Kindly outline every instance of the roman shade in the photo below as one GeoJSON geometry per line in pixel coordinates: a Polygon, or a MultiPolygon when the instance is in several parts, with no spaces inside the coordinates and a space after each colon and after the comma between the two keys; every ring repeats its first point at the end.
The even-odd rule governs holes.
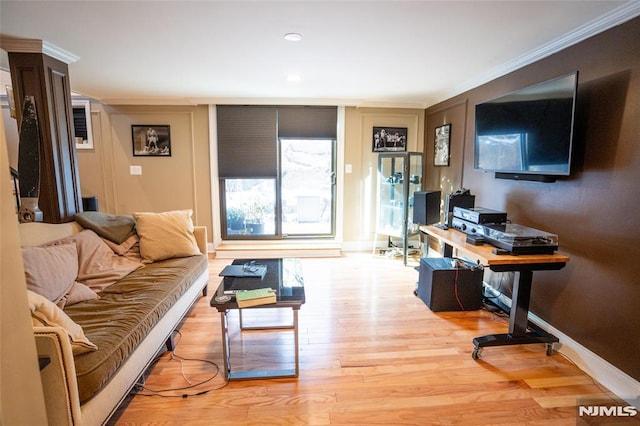
{"type": "Polygon", "coordinates": [[[304,106],[283,106],[278,108],[278,137],[336,139],[337,131],[337,107],[304,106]]]}
{"type": "Polygon", "coordinates": [[[277,108],[272,106],[237,106],[217,106],[218,154],[218,161],[219,177],[224,178],[259,178],[276,177],[277,173],[277,108]]]}
{"type": "Polygon", "coordinates": [[[218,166],[220,178],[271,178],[277,176],[277,141],[279,137],[319,139],[337,139],[337,108],[321,106],[263,106],[221,105],[216,107],[217,113],[218,145],[218,166]]]}

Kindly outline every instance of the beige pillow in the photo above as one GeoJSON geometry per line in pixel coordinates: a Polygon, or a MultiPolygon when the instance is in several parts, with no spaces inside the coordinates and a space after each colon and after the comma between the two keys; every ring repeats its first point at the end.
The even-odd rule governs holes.
{"type": "Polygon", "coordinates": [[[34,292],[27,290],[28,294],[29,307],[31,312],[33,326],[55,326],[63,328],[68,335],[72,346],[73,354],[78,355],[88,352],[97,350],[97,346],[86,337],[80,325],[76,323],[58,307],[44,297],[34,292]]]}
{"type": "Polygon", "coordinates": [[[78,255],[78,274],[75,280],[88,286],[98,293],[108,286],[114,283],[144,265],[141,263],[119,256],[113,252],[95,232],[90,230],[84,230],[79,233],[61,240],[54,241],[50,244],[64,244],[72,241],[76,244],[78,255]]]}
{"type": "Polygon", "coordinates": [[[56,303],[60,301],[72,287],[78,274],[78,257],[76,246],[72,241],[67,243],[54,246],[23,247],[22,252],[27,288],[32,291],[43,296],[50,301],[56,303]]]}
{"type": "Polygon", "coordinates": [[[140,239],[140,253],[145,263],[177,257],[186,257],[201,254],[193,233],[194,227],[192,220],[192,210],[187,210],[171,211],[160,213],[138,212],[132,214],[137,223],[137,232],[140,239]]]}

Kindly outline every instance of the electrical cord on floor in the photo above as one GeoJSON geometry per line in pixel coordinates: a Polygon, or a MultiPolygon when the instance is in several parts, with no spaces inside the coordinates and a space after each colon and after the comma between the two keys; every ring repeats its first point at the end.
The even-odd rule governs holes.
{"type": "Polygon", "coordinates": [[[458,292],[458,282],[460,266],[456,259],[455,263],[456,265],[455,271],[455,275],[454,290],[456,300],[458,304],[462,311],[466,311],[465,310],[464,306],[459,297],[458,292]]]}
{"type": "MultiPolygon", "coordinates": [[[[226,381],[222,386],[214,387],[193,393],[189,393],[185,392],[181,394],[166,394],[170,392],[185,391],[195,388],[211,381],[219,375],[220,369],[218,365],[214,362],[206,359],[186,358],[176,354],[176,349],[180,340],[182,339],[182,334],[177,330],[173,331],[181,338],[175,344],[168,361],[177,360],[180,364],[180,369],[182,377],[189,384],[185,386],[161,389],[153,389],[145,386],[144,379],[142,383],[138,383],[135,388],[138,390],[137,395],[146,396],[155,396],[173,398],[187,398],[191,396],[196,396],[203,395],[211,391],[220,389],[226,386],[226,381]],[[184,371],[184,361],[200,362],[212,365],[216,369],[211,376],[198,382],[194,383],[187,377],[184,371]]],[[[153,364],[157,363],[162,358],[158,357],[153,364]]]]}
{"type": "MultiPolygon", "coordinates": [[[[483,294],[483,298],[493,301],[493,300],[500,301],[501,297],[506,296],[502,290],[504,282],[505,272],[500,272],[500,279],[498,284],[498,288],[492,287],[490,288],[499,294],[495,295],[491,295],[484,289],[483,294]]],[[[489,308],[486,304],[483,304],[483,309],[499,317],[504,319],[510,316],[502,310],[498,305],[493,305],[496,307],[493,309],[489,308]]]]}

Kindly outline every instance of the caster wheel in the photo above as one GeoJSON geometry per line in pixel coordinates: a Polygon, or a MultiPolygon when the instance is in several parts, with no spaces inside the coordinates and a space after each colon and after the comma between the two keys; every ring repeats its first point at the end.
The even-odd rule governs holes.
{"type": "Polygon", "coordinates": [[[547,344],[546,345],[546,355],[549,356],[553,355],[554,351],[553,343],[549,343],[547,344]]]}
{"type": "Polygon", "coordinates": [[[482,348],[475,348],[472,353],[472,357],[474,360],[478,360],[480,357],[482,350],[482,348]]]}

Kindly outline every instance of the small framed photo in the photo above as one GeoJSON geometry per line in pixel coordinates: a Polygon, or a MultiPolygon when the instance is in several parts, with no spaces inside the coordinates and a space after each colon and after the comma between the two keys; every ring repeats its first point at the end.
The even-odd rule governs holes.
{"type": "Polygon", "coordinates": [[[133,155],[136,156],[171,156],[170,125],[131,125],[132,133],[133,155]]]}
{"type": "Polygon", "coordinates": [[[373,127],[373,152],[393,152],[406,151],[407,145],[407,128],[393,127],[373,127]]]}
{"type": "Polygon", "coordinates": [[[450,138],[451,124],[447,124],[435,128],[435,143],[434,162],[434,166],[450,166],[450,138]]]}

